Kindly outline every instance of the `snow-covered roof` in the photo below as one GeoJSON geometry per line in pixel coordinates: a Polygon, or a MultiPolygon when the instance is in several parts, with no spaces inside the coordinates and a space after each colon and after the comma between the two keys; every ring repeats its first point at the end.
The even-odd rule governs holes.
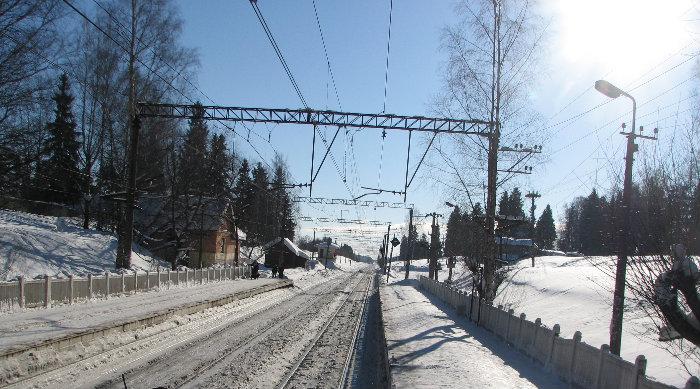
{"type": "Polygon", "coordinates": [[[267,243],[263,246],[263,250],[266,251],[281,241],[282,239],[285,246],[292,252],[296,255],[303,258],[308,260],[311,258],[306,253],[297,246],[290,240],[287,238],[276,238],[267,243]]]}
{"type": "Polygon", "coordinates": [[[326,248],[337,249],[341,248],[337,245],[333,243],[321,242],[323,243],[319,243],[316,247],[320,249],[321,248],[326,248]]]}

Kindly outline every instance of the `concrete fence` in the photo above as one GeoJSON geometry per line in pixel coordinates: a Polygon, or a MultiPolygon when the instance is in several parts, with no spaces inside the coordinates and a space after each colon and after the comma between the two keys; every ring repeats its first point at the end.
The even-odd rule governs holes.
{"type": "MultiPolygon", "coordinates": [[[[556,323],[551,329],[542,325],[541,319],[537,318],[534,322],[527,320],[525,314],[515,315],[512,309],[507,311],[500,306],[495,307],[478,298],[443,283],[420,275],[419,281],[422,288],[437,297],[480,326],[485,328],[509,344],[537,362],[572,386],[583,388],[610,389],[668,389],[674,387],[646,378],[646,358],[642,355],[638,356],[634,363],[630,362],[610,353],[608,344],[597,348],[582,342],[582,332],[576,331],[572,339],[560,338],[560,326],[556,323]]],[[[700,389],[700,380],[693,375],[685,385],[685,389],[700,389]]]]}
{"type": "Polygon", "coordinates": [[[95,275],[89,274],[85,277],[76,277],[71,275],[66,278],[52,278],[47,275],[40,279],[34,279],[26,280],[23,276],[16,281],[0,282],[0,311],[9,311],[16,308],[49,307],[55,304],[72,304],[76,302],[122,294],[136,293],[141,291],[158,290],[175,286],[185,286],[250,277],[250,267],[244,266],[238,267],[226,266],[218,268],[175,270],[166,269],[153,272],[140,272],[106,273],[95,275]]]}

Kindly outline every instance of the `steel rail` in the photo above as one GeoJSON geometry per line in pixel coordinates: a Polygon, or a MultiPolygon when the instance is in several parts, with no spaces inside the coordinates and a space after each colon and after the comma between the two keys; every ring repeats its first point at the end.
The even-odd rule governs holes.
{"type": "MultiPolygon", "coordinates": [[[[285,317],[280,321],[272,321],[270,325],[266,327],[264,331],[260,331],[254,336],[249,339],[245,344],[238,348],[233,348],[219,357],[207,364],[182,382],[178,383],[177,387],[181,388],[186,386],[195,379],[201,376],[201,375],[231,356],[240,354],[252,346],[256,344],[258,340],[265,338],[271,332],[296,318],[300,314],[306,311],[303,309],[297,309],[297,307],[293,307],[286,310],[282,317],[285,317]]],[[[328,295],[325,293],[319,293],[305,305],[307,308],[312,307],[313,303],[328,295]]],[[[357,273],[354,273],[346,278],[348,280],[357,273]]],[[[275,306],[284,303],[284,301],[274,305],[275,306]]],[[[269,312],[269,307],[264,310],[269,312]]],[[[335,290],[337,286],[330,289],[335,290]]]]}
{"type": "Polygon", "coordinates": [[[355,354],[355,349],[360,332],[361,325],[366,319],[367,306],[369,303],[369,295],[375,283],[374,276],[371,276],[364,298],[362,309],[358,318],[354,333],[346,360],[338,387],[338,389],[344,389],[347,383],[353,358],[355,354]]]}
{"type": "MultiPolygon", "coordinates": [[[[352,292],[348,293],[344,300],[326,321],[321,329],[297,361],[285,376],[284,378],[277,387],[280,389],[287,388],[290,382],[295,376],[304,361],[306,361],[309,355],[318,345],[319,340],[321,339],[342,309],[344,308],[346,303],[349,301],[352,294],[361,283],[362,279],[353,287],[352,292]]],[[[371,285],[371,276],[367,288],[371,285]]],[[[351,349],[347,352],[351,353],[351,349]]]]}

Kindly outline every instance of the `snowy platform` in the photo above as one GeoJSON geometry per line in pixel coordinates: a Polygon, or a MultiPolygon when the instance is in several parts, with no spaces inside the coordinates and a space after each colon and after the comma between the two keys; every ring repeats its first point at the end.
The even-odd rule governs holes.
{"type": "Polygon", "coordinates": [[[66,305],[48,309],[30,309],[15,313],[0,315],[0,356],[40,346],[58,339],[65,339],[102,330],[119,327],[187,307],[195,311],[206,306],[206,303],[215,303],[228,298],[234,300],[239,296],[246,297],[252,291],[259,292],[289,285],[290,281],[267,278],[253,280],[246,279],[227,282],[220,282],[151,292],[91,301],[74,305],[66,305]]]}
{"type": "Polygon", "coordinates": [[[478,327],[437,299],[420,291],[416,280],[408,280],[382,286],[380,291],[393,387],[452,387],[475,388],[564,388],[565,384],[504,343],[486,330],[478,327]]]}

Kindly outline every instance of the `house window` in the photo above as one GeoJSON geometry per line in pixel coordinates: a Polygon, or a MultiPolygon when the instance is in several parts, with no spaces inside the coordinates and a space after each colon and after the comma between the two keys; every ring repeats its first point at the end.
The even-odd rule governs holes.
{"type": "Polygon", "coordinates": [[[220,251],[222,254],[225,253],[226,242],[225,238],[222,238],[221,241],[221,246],[220,251]]]}

